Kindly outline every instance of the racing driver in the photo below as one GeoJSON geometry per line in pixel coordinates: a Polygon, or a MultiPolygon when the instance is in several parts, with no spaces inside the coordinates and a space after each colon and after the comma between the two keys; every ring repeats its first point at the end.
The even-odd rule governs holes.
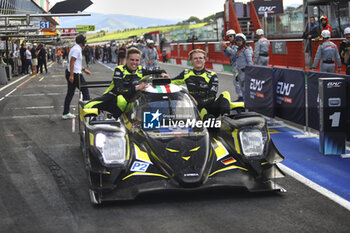
{"type": "Polygon", "coordinates": [[[142,82],[140,85],[138,81],[142,79],[146,76],[152,74],[159,74],[163,77],[169,77],[164,70],[149,70],[145,69],[140,66],[141,58],[141,51],[136,48],[131,48],[127,50],[126,65],[121,65],[116,67],[113,74],[113,79],[110,85],[101,97],[98,97],[88,102],[84,107],[85,109],[96,108],[112,113],[116,119],[126,110],[127,105],[137,92],[146,88],[147,84],[142,82]]]}
{"type": "Polygon", "coordinates": [[[216,100],[216,96],[218,91],[218,78],[215,72],[210,71],[205,68],[206,57],[206,52],[200,49],[196,49],[189,52],[189,57],[193,67],[192,69],[186,69],[177,76],[172,79],[171,83],[178,85],[186,84],[189,93],[193,96],[197,103],[200,114],[202,119],[208,118],[213,116],[217,117],[224,114],[229,114],[230,110],[230,93],[226,91],[221,93],[219,97],[216,100]]]}

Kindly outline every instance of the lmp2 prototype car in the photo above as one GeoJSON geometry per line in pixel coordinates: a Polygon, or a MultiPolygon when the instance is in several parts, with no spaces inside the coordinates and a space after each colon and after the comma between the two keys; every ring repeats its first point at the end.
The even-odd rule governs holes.
{"type": "MultiPolygon", "coordinates": [[[[275,183],[273,179],[284,177],[283,173],[276,164],[285,159],[278,151],[270,138],[265,119],[256,113],[248,112],[243,112],[212,118],[202,121],[194,101],[188,93],[181,87],[171,84],[166,79],[154,79],[145,90],[138,93],[133,102],[129,104],[125,113],[118,119],[113,118],[110,113],[100,112],[96,109],[83,109],[85,101],[79,100],[79,126],[81,146],[88,174],[90,199],[92,203],[99,204],[105,201],[135,199],[140,193],[164,190],[197,190],[220,187],[244,187],[250,191],[278,191],[283,192],[287,191],[275,183]]],[[[86,83],[84,87],[97,87],[102,85],[94,83],[86,83]]]]}

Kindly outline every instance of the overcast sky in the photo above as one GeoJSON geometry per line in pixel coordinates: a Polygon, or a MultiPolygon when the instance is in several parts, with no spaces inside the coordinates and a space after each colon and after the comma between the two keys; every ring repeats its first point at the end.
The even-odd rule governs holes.
{"type": "MultiPolygon", "coordinates": [[[[192,16],[196,16],[202,19],[203,18],[212,14],[222,11],[225,0],[90,0],[94,3],[84,11],[89,12],[111,14],[121,14],[132,15],[155,18],[170,19],[186,19],[192,16]]],[[[302,4],[303,0],[283,0],[284,6],[292,4],[302,4]]],[[[61,0],[49,0],[52,6],[57,2],[63,1],[61,0]]],[[[236,0],[236,2],[248,2],[243,0],[236,0]]]]}

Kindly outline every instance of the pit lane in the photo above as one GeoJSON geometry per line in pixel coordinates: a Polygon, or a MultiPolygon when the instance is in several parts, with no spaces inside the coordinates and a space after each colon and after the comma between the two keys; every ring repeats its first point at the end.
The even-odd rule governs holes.
{"type": "MultiPolygon", "coordinates": [[[[98,208],[91,206],[89,198],[87,180],[79,144],[78,132],[72,132],[72,120],[61,120],[66,89],[63,66],[54,63],[47,74],[27,77],[4,89],[0,88],[0,149],[0,226],[1,232],[172,232],[350,232],[349,220],[350,212],[332,201],[290,177],[276,181],[289,191],[283,194],[269,193],[250,193],[240,190],[219,190],[191,193],[160,193],[144,195],[134,201],[107,203],[98,208]]],[[[86,80],[111,80],[113,71],[99,64],[94,64],[89,67],[93,75],[86,80]]],[[[235,99],[231,75],[219,74],[219,92],[229,89],[235,99]]],[[[172,77],[181,72],[184,68],[171,65],[161,65],[172,77]]],[[[77,93],[72,101],[71,110],[76,113],[77,93]]],[[[93,97],[101,94],[104,90],[92,90],[93,97]]]]}

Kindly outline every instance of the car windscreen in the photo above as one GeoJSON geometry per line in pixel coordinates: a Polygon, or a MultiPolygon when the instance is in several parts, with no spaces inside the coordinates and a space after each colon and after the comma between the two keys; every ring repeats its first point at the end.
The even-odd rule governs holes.
{"type": "Polygon", "coordinates": [[[161,115],[162,119],[182,120],[187,119],[198,119],[199,115],[195,105],[188,94],[182,93],[172,93],[167,95],[155,94],[148,94],[144,103],[140,105],[140,110],[139,108],[141,114],[138,114],[138,118],[142,121],[144,114],[148,112],[153,113],[157,112],[161,115]]]}

